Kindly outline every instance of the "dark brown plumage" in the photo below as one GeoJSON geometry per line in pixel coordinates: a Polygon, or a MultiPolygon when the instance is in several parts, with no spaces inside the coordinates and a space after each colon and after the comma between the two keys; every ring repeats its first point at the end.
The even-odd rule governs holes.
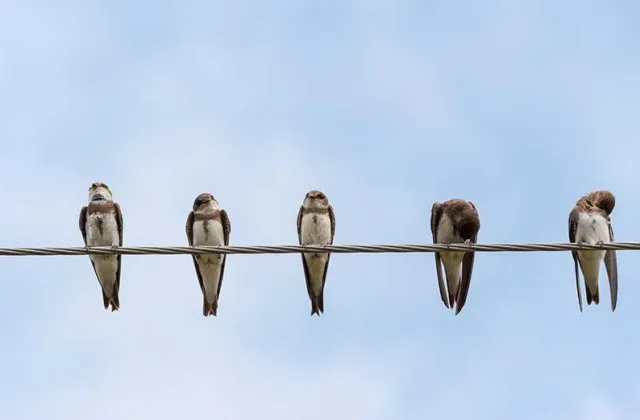
{"type": "MultiPolygon", "coordinates": [[[[480,224],[478,212],[472,202],[459,199],[452,199],[443,203],[435,202],[432,207],[431,216],[431,229],[434,243],[440,244],[469,242],[476,243],[480,224]]],[[[436,271],[441,299],[447,308],[456,307],[455,315],[459,314],[466,302],[472,274],[475,254],[474,252],[465,253],[462,257],[460,279],[452,278],[459,270],[457,260],[461,253],[445,251],[435,253],[436,271]],[[442,272],[441,263],[445,264],[446,286],[442,272]]]]}
{"type": "MultiPolygon", "coordinates": [[[[331,253],[307,253],[301,255],[307,291],[312,305],[311,315],[324,313],[324,302],[323,295],[331,253]],[[317,296],[313,290],[312,279],[307,260],[304,255],[314,258],[318,258],[323,254],[327,255],[322,276],[322,283],[320,292],[317,296]]],[[[309,214],[322,215],[328,215],[330,222],[330,239],[329,244],[333,244],[335,233],[335,216],[333,208],[330,204],[325,194],[317,190],[311,190],[305,196],[305,200],[309,198],[320,201],[324,208],[305,208],[304,204],[300,207],[297,219],[297,229],[299,245],[309,245],[312,243],[303,243],[305,242],[302,236],[302,225],[304,216],[309,214]]],[[[312,222],[315,227],[318,218],[314,217],[312,222]]]]}
{"type": "MultiPolygon", "coordinates": [[[[209,228],[209,222],[220,222],[222,226],[225,246],[229,245],[230,232],[231,228],[230,220],[226,211],[221,209],[205,213],[196,213],[201,206],[215,199],[210,193],[202,193],[195,198],[192,209],[187,218],[185,230],[189,245],[194,247],[193,238],[193,226],[196,221],[205,221],[203,227],[206,232],[209,228]]],[[[222,254],[222,260],[217,288],[216,297],[211,303],[207,301],[203,277],[198,263],[198,259],[196,255],[192,255],[192,258],[199,283],[203,296],[203,315],[206,316],[212,315],[217,317],[218,299],[220,293],[223,280],[226,261],[226,255],[222,254]]]]}
{"type": "MultiPolygon", "coordinates": [[[[86,206],[82,206],[79,218],[79,226],[85,246],[88,246],[87,239],[86,225],[88,216],[93,214],[100,213],[107,215],[112,213],[115,217],[119,239],[118,247],[123,245],[123,217],[119,204],[110,200],[103,200],[99,201],[92,201],[86,206]]],[[[119,300],[119,291],[122,262],[122,255],[118,254],[116,258],[117,262],[117,270],[115,276],[116,278],[111,298],[108,298],[101,286],[104,308],[107,309],[110,304],[112,312],[119,310],[120,305],[119,300]]],[[[110,191],[108,186],[101,182],[94,182],[89,189],[101,187],[110,191]]],[[[103,219],[98,219],[98,228],[101,235],[103,234],[103,219]]],[[[98,274],[94,261],[90,258],[93,270],[97,278],[98,274]]]]}
{"type": "MultiPolygon", "coordinates": [[[[599,214],[608,224],[609,241],[615,241],[610,216],[615,206],[615,196],[608,190],[595,190],[579,198],[570,213],[568,218],[569,238],[570,243],[581,243],[577,237],[581,214],[591,217],[590,228],[595,232],[597,220],[592,217],[599,214]]],[[[597,267],[591,268],[586,273],[580,256],[592,251],[571,251],[574,262],[575,280],[580,312],[583,310],[579,276],[579,266],[585,280],[585,292],[588,306],[592,303],[599,304],[600,299],[597,284],[598,272],[597,267]],[[594,278],[596,290],[592,292],[588,286],[587,277],[594,278]]],[[[605,250],[604,261],[610,286],[611,300],[611,310],[615,311],[617,304],[618,287],[617,258],[615,250],[605,250]]],[[[595,243],[603,243],[602,240],[595,243]]]]}

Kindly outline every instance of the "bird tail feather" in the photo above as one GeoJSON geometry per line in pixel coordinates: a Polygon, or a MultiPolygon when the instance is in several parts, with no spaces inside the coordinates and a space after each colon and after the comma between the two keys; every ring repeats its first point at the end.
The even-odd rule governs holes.
{"type": "Polygon", "coordinates": [[[217,299],[212,302],[211,303],[207,302],[206,295],[203,299],[204,303],[203,304],[203,314],[205,317],[210,315],[215,316],[217,316],[217,309],[218,305],[217,303],[217,299]]]}

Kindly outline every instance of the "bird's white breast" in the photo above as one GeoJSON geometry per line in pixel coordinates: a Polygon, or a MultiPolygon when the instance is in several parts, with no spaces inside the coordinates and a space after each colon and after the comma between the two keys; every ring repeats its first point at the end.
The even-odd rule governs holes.
{"type": "Polygon", "coordinates": [[[119,244],[119,233],[115,215],[112,213],[93,213],[88,215],[86,224],[87,238],[87,242],[89,246],[110,246],[119,244]]]}
{"type": "MultiPolygon", "coordinates": [[[[325,245],[331,243],[331,220],[328,214],[308,213],[303,216],[301,227],[301,241],[302,245],[325,245]]],[[[311,285],[314,294],[319,294],[322,289],[322,278],[328,258],[329,253],[323,252],[317,253],[305,253],[304,257],[308,265],[311,285]]]]}
{"type": "MultiPolygon", "coordinates": [[[[581,212],[579,215],[578,221],[576,229],[575,241],[590,244],[595,244],[599,241],[605,242],[610,242],[608,220],[599,213],[591,213],[581,212]]],[[[578,251],[579,255],[586,258],[599,259],[603,257],[606,251],[578,251]]]]}
{"type": "MultiPolygon", "coordinates": [[[[193,246],[217,246],[224,245],[224,233],[221,222],[219,220],[203,220],[195,221],[193,227],[193,246]]],[[[197,256],[196,258],[198,262],[207,265],[211,264],[220,265],[225,257],[224,254],[219,254],[213,253],[211,254],[202,254],[197,256]]],[[[218,271],[215,271],[215,273],[203,272],[203,276],[205,279],[212,278],[218,278],[218,271]]],[[[207,270],[205,266],[202,270],[207,270]]]]}
{"type": "Polygon", "coordinates": [[[224,245],[224,234],[222,224],[217,220],[200,220],[194,222],[193,229],[193,244],[196,246],[213,246],[224,245]]]}
{"type": "MultiPolygon", "coordinates": [[[[437,243],[465,243],[464,239],[455,233],[453,221],[445,214],[443,214],[439,222],[437,229],[437,243]]],[[[461,263],[464,256],[464,252],[454,251],[441,251],[440,255],[445,264],[449,264],[456,265],[461,263]]]]}
{"type": "Polygon", "coordinates": [[[309,213],[304,215],[303,216],[301,226],[301,239],[302,245],[307,245],[311,244],[324,245],[331,243],[331,221],[328,214],[309,213]]]}
{"type": "Polygon", "coordinates": [[[443,214],[439,222],[437,229],[437,243],[464,243],[464,239],[455,233],[453,221],[449,217],[447,214],[443,214]]]}

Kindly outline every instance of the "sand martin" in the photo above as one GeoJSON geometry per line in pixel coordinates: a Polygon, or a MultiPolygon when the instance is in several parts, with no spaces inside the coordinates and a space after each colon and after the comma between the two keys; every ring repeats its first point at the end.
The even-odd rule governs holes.
{"type": "MultiPolygon", "coordinates": [[[[582,197],[578,200],[569,215],[569,239],[571,243],[600,244],[614,241],[614,236],[610,216],[615,206],[615,197],[610,191],[602,190],[596,190],[582,197]]],[[[609,281],[611,297],[611,308],[614,312],[617,302],[618,286],[617,259],[615,250],[582,250],[572,252],[574,262],[576,285],[580,309],[582,313],[582,301],[579,278],[578,264],[584,276],[587,302],[590,306],[592,301],[597,305],[599,301],[598,279],[601,262],[603,258],[609,281]]]]}
{"type": "MultiPolygon", "coordinates": [[[[123,218],[119,204],[112,200],[112,193],[106,184],[99,182],[94,182],[89,189],[89,203],[80,210],[79,225],[85,245],[89,247],[94,246],[122,246],[123,240],[123,218]]],[[[119,292],[121,269],[121,255],[89,255],[95,273],[102,289],[104,308],[107,309],[111,305],[112,312],[119,309],[119,292]]]]}
{"type": "MultiPolygon", "coordinates": [[[[230,220],[225,210],[219,208],[218,203],[212,194],[202,193],[194,199],[193,210],[189,213],[186,224],[186,232],[188,240],[190,246],[229,246],[230,231],[231,229],[230,220]]],[[[196,272],[203,296],[203,316],[217,316],[218,300],[220,293],[225,268],[226,258],[225,254],[212,253],[208,254],[192,255],[196,272]]]]}
{"type": "MultiPolygon", "coordinates": [[[[432,207],[431,214],[431,229],[434,243],[439,244],[464,243],[476,243],[480,224],[478,212],[472,202],[459,199],[453,199],[443,203],[435,202],[432,207]]],[[[466,253],[457,251],[442,251],[435,253],[436,270],[441,298],[447,308],[453,308],[457,304],[456,315],[460,313],[466,301],[474,263],[474,252],[466,253]],[[441,261],[444,265],[446,280],[446,287],[443,279],[441,261]]]]}
{"type": "MultiPolygon", "coordinates": [[[[324,193],[317,190],[312,190],[307,193],[298,214],[297,221],[297,231],[300,245],[322,245],[333,244],[335,232],[335,218],[333,209],[324,193]]],[[[315,314],[319,315],[324,312],[323,294],[330,257],[330,253],[305,253],[301,256],[308,294],[311,301],[311,315],[315,314]]]]}

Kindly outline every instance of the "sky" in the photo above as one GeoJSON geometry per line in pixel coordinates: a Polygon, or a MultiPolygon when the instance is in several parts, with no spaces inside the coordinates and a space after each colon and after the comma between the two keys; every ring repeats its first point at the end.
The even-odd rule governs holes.
{"type": "MultiPolygon", "coordinates": [[[[82,246],[78,217],[92,182],[107,182],[124,214],[124,244],[130,246],[186,245],[185,222],[196,195],[210,191],[231,216],[231,245],[297,244],[296,215],[307,190],[325,191],[336,212],[336,244],[384,244],[431,243],[430,212],[433,202],[462,197],[475,203],[481,219],[479,243],[567,242],[569,212],[579,196],[596,189],[610,189],[617,197],[612,219],[617,241],[638,241],[640,125],[640,55],[639,3],[630,1],[488,1],[448,2],[387,0],[299,1],[84,1],[4,0],[0,2],[0,247],[82,246]]],[[[312,318],[299,255],[235,255],[228,257],[217,317],[202,317],[202,297],[190,256],[123,256],[119,312],[104,311],[100,289],[87,256],[0,257],[0,419],[199,419],[203,418],[287,420],[366,419],[614,420],[635,418],[640,411],[640,365],[638,260],[632,250],[618,253],[620,291],[617,310],[612,314],[604,266],[600,276],[601,303],[579,312],[569,252],[477,253],[468,301],[458,317],[440,302],[432,254],[333,254],[328,272],[324,315],[312,318]]]]}

